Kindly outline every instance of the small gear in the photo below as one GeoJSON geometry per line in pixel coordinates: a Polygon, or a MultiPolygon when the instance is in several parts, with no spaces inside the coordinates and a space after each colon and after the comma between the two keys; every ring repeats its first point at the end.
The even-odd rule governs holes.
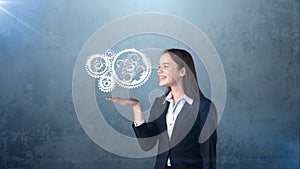
{"type": "Polygon", "coordinates": [[[103,92],[110,92],[114,89],[115,85],[114,79],[113,76],[112,76],[108,74],[104,75],[101,75],[101,76],[98,81],[98,88],[103,92]]]}
{"type": "Polygon", "coordinates": [[[111,66],[111,61],[104,55],[96,54],[92,54],[94,55],[90,55],[87,60],[85,66],[88,73],[91,77],[98,78],[109,70],[111,66]]]}
{"type": "Polygon", "coordinates": [[[113,50],[109,49],[108,49],[105,54],[105,56],[109,58],[109,59],[113,59],[115,55],[115,52],[113,50]]]}
{"type": "Polygon", "coordinates": [[[151,67],[151,62],[149,58],[147,58],[145,54],[135,49],[125,49],[116,54],[112,63],[112,67],[113,75],[116,80],[120,86],[124,88],[131,89],[139,87],[146,83],[147,81],[150,77],[152,68],[151,67]]]}

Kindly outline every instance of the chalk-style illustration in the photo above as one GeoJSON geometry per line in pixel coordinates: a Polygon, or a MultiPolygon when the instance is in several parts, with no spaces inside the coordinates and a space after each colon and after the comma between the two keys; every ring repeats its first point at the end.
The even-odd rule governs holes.
{"type": "Polygon", "coordinates": [[[111,62],[110,62],[108,57],[104,55],[96,54],[94,54],[89,57],[88,58],[86,62],[86,69],[89,75],[92,77],[96,78],[100,78],[100,76],[106,73],[110,67],[111,62]]]}
{"type": "Polygon", "coordinates": [[[141,86],[146,83],[149,78],[151,74],[151,63],[149,59],[147,58],[145,54],[135,49],[126,49],[116,54],[112,63],[112,70],[115,78],[118,84],[122,87],[129,89],[136,88],[141,86]]]}
{"type": "Polygon", "coordinates": [[[104,55],[99,54],[95,54],[91,55],[87,58],[85,66],[88,73],[92,77],[98,79],[98,88],[103,92],[111,92],[114,88],[116,84],[124,88],[130,89],[137,88],[145,84],[150,77],[152,68],[150,59],[142,52],[136,49],[126,49],[116,53],[112,50],[108,49],[104,55]]]}

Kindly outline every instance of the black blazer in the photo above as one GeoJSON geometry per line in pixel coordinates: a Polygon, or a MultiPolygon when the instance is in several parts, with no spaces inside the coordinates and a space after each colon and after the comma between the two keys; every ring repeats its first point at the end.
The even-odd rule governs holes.
{"type": "Polygon", "coordinates": [[[216,150],[217,134],[216,130],[217,122],[217,115],[213,105],[209,99],[194,100],[193,104],[190,105],[186,102],[177,117],[170,141],[167,133],[166,118],[166,114],[170,103],[165,101],[165,95],[156,99],[150,111],[149,122],[143,124],[137,127],[133,125],[132,126],[137,137],[140,145],[143,150],[147,151],[153,148],[158,143],[158,154],[156,160],[155,169],[164,169],[166,165],[169,156],[171,160],[172,169],[216,169],[216,150]]]}

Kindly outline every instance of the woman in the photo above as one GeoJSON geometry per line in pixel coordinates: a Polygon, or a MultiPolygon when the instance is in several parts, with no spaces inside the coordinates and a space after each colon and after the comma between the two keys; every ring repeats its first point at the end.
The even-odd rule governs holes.
{"type": "Polygon", "coordinates": [[[141,107],[139,101],[133,98],[107,98],[108,101],[114,102],[126,106],[131,106],[134,113],[134,119],[133,128],[138,139],[142,149],[146,151],[151,149],[158,143],[158,154],[156,160],[155,169],[212,169],[216,168],[216,147],[217,135],[216,131],[217,125],[217,121],[216,112],[213,104],[202,93],[198,85],[197,77],[194,63],[192,57],[187,51],[180,49],[170,49],[163,52],[160,58],[158,73],[160,86],[168,87],[166,93],[162,96],[157,98],[152,106],[148,123],[144,120],[141,107]]]}

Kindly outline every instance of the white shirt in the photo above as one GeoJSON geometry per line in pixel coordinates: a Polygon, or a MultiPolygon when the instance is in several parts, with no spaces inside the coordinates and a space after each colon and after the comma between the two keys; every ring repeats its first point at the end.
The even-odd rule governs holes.
{"type": "MultiPolygon", "coordinates": [[[[177,101],[178,102],[174,104],[172,93],[171,92],[167,95],[166,100],[170,103],[169,106],[168,111],[166,115],[166,120],[167,128],[169,139],[171,139],[172,134],[173,130],[176,120],[176,119],[179,114],[185,103],[186,102],[191,105],[193,103],[193,99],[185,95],[177,101]]],[[[166,165],[171,166],[171,162],[169,157],[166,165]]]]}

